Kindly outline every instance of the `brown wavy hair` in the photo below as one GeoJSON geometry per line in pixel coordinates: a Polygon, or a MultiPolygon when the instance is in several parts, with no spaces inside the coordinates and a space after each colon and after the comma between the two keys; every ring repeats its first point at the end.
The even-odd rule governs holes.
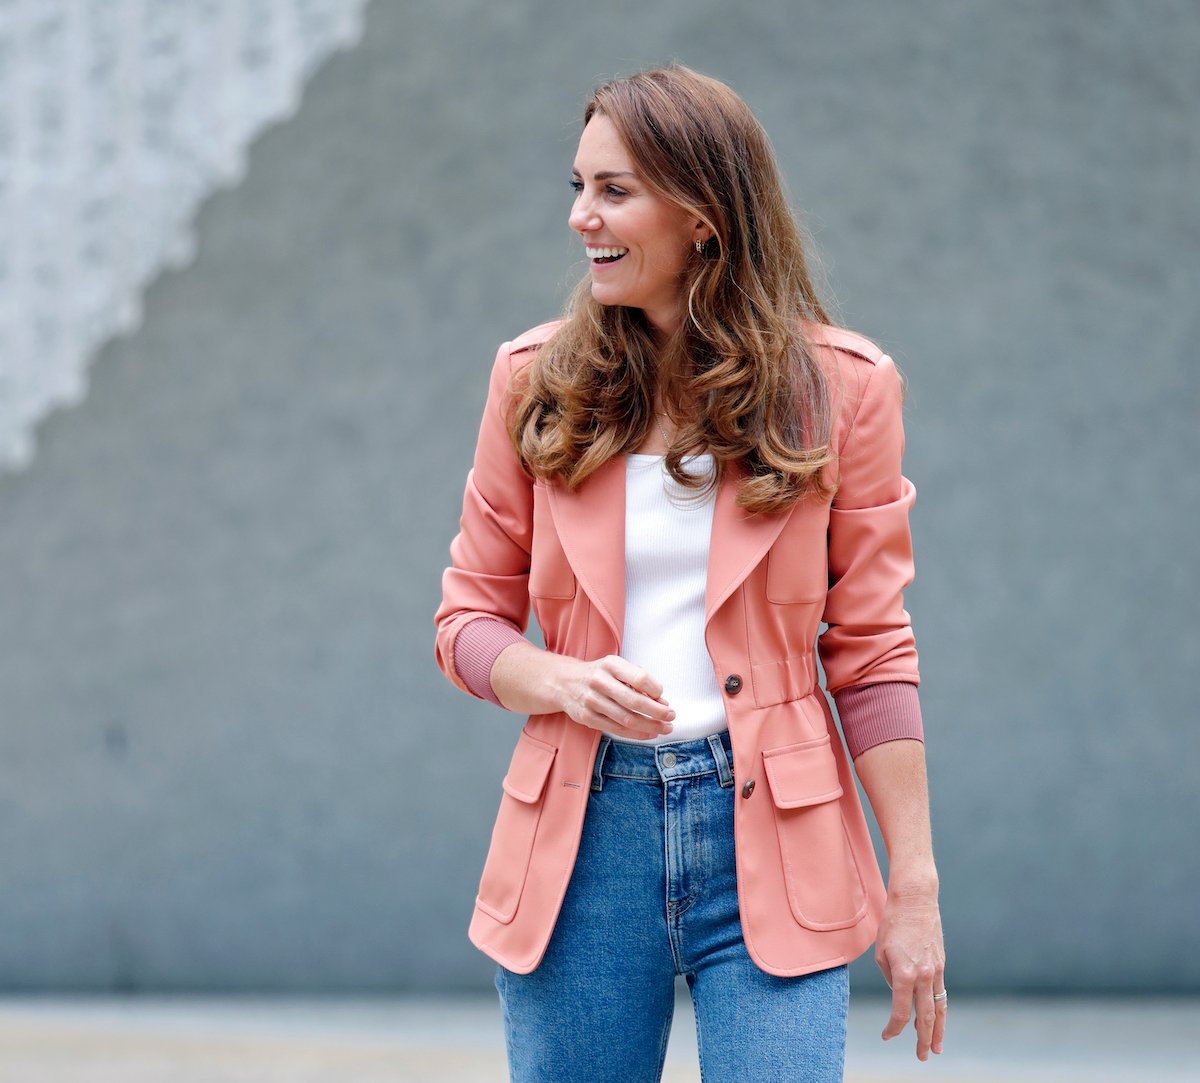
{"type": "Polygon", "coordinates": [[[823,469],[832,461],[830,393],[824,372],[803,339],[802,320],[830,323],[812,282],[797,221],[791,212],[768,137],[744,101],[725,84],[677,64],[611,81],[594,91],[584,110],[584,125],[599,113],[612,121],[642,180],[658,195],[706,224],[713,232],[701,253],[692,248],[685,274],[686,313],[675,333],[659,345],[641,309],[597,303],[591,296],[590,275],[578,284],[568,302],[563,324],[519,373],[508,431],[527,474],[574,488],[612,457],[636,450],[654,425],[655,391],[678,428],[664,460],[668,471],[681,485],[705,490],[718,484],[732,462],[748,471],[738,490],[738,504],[753,513],[782,511],[810,492],[829,493],[823,469]],[[716,470],[708,482],[683,470],[682,456],[699,451],[711,452],[716,470]]]}

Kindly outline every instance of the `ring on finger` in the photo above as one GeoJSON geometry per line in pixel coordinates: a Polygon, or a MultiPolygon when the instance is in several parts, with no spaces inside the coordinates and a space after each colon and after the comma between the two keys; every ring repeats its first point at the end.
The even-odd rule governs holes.
{"type": "Polygon", "coordinates": [[[935,1002],[939,1001],[943,1001],[947,1000],[948,996],[948,991],[944,989],[941,993],[933,994],[932,998],[935,1002]]]}

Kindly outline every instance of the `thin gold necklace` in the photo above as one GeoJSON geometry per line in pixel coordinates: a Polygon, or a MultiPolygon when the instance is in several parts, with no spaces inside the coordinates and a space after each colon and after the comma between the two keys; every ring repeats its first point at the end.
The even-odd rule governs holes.
{"type": "Polygon", "coordinates": [[[656,423],[666,446],[669,450],[670,444],[670,440],[660,419],[668,415],[656,413],[655,416],[656,423]]]}

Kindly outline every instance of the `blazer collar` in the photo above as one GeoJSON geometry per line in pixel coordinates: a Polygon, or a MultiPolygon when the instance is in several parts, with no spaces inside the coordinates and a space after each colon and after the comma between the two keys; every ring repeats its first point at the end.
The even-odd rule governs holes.
{"type": "MultiPolygon", "coordinates": [[[[611,630],[618,644],[622,641],[625,603],[625,501],[626,455],[613,457],[573,492],[558,484],[550,484],[550,510],[560,542],[578,582],[611,630]]],[[[766,554],[787,521],[791,512],[752,515],[736,505],[737,488],[745,469],[736,465],[728,467],[716,492],[706,582],[706,623],[766,554]]]]}

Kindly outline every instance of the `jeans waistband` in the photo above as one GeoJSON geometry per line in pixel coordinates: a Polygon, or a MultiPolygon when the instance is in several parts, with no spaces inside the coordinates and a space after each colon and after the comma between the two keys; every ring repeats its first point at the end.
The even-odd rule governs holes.
{"type": "Polygon", "coordinates": [[[695,740],[653,745],[643,745],[615,741],[607,734],[602,735],[596,756],[591,787],[593,791],[602,790],[604,778],[613,777],[649,780],[663,783],[673,780],[715,773],[721,787],[733,786],[733,759],[728,729],[719,733],[695,740]]]}

